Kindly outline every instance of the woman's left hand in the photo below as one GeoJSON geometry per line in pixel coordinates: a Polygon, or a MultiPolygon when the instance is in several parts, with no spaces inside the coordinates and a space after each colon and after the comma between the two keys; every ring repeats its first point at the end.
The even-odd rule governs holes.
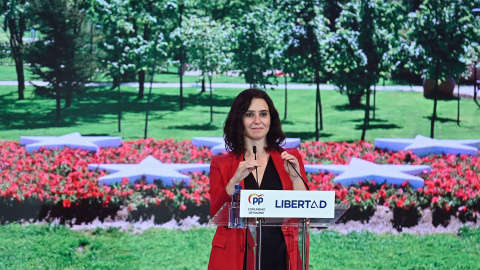
{"type": "Polygon", "coordinates": [[[298,172],[300,171],[299,163],[296,157],[292,155],[285,151],[281,153],[282,160],[283,159],[285,160],[284,165],[285,169],[289,175],[292,181],[301,180],[297,173],[298,172]],[[295,170],[292,168],[292,164],[295,169],[295,170]],[[296,169],[297,172],[295,172],[296,169]]]}

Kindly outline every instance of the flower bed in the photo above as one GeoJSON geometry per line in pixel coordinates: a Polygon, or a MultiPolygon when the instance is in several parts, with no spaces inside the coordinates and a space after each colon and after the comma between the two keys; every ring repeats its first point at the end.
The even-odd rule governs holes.
{"type": "Polygon", "coordinates": [[[432,155],[421,158],[409,152],[388,152],[376,149],[368,142],[337,143],[307,142],[302,144],[301,151],[307,162],[313,164],[320,163],[347,164],[352,157],[361,158],[368,161],[383,164],[396,164],[429,165],[433,168],[430,173],[421,175],[425,182],[425,187],[415,190],[406,182],[398,187],[366,180],[365,182],[355,186],[345,187],[333,184],[334,175],[323,173],[308,176],[311,189],[326,190],[335,190],[337,203],[348,203],[352,205],[352,209],[346,215],[346,219],[352,219],[367,220],[373,213],[377,205],[384,205],[390,207],[394,212],[393,225],[397,228],[414,226],[420,217],[422,209],[429,207],[433,210],[433,223],[436,227],[439,223],[446,226],[451,215],[458,215],[462,221],[476,221],[480,207],[480,158],[464,155],[432,155]]]}
{"type": "MultiPolygon", "coordinates": [[[[176,142],[171,139],[156,141],[152,139],[124,142],[122,147],[102,149],[97,153],[76,149],[49,150],[41,149],[30,154],[18,142],[4,141],[0,143],[0,205],[0,223],[23,220],[49,220],[60,217],[61,222],[89,222],[96,218],[102,219],[115,215],[120,208],[128,208],[130,220],[148,219],[154,216],[156,224],[175,218],[180,219],[193,215],[199,215],[202,222],[207,222],[209,203],[208,184],[209,180],[208,175],[200,172],[190,174],[192,179],[189,186],[179,184],[172,187],[166,187],[160,182],[148,185],[143,181],[138,181],[132,185],[125,178],[121,183],[111,186],[99,185],[98,178],[106,174],[102,171],[89,171],[87,167],[88,163],[138,163],[150,154],[165,163],[209,163],[211,159],[211,151],[207,148],[193,146],[190,141],[176,142]]],[[[406,183],[398,187],[366,180],[365,182],[355,186],[345,187],[333,184],[334,175],[327,173],[307,174],[311,190],[335,190],[337,203],[348,203],[352,205],[343,220],[354,219],[367,221],[378,205],[390,206],[394,213],[393,225],[398,228],[415,225],[423,209],[430,207],[434,214],[434,225],[447,224],[450,215],[457,215],[464,221],[475,221],[480,207],[480,159],[470,156],[436,155],[420,158],[411,153],[375,150],[369,142],[340,143],[306,142],[301,145],[300,151],[306,163],[347,164],[352,157],[356,157],[380,164],[400,164],[429,165],[433,168],[430,173],[421,175],[425,180],[425,187],[415,190],[406,183]]]]}

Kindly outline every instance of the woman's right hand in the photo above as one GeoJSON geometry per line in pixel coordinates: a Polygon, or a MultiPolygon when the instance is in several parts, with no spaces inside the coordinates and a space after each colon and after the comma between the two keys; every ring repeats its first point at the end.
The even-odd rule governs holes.
{"type": "Polygon", "coordinates": [[[260,167],[260,164],[258,160],[248,160],[240,162],[234,175],[230,180],[226,188],[226,192],[230,195],[232,195],[234,191],[235,185],[239,185],[241,181],[249,175],[255,168],[260,167]]]}
{"type": "Polygon", "coordinates": [[[236,186],[254,170],[258,167],[260,167],[260,164],[258,160],[252,160],[248,161],[249,160],[240,162],[234,175],[231,180],[231,182],[232,180],[236,186]]]}

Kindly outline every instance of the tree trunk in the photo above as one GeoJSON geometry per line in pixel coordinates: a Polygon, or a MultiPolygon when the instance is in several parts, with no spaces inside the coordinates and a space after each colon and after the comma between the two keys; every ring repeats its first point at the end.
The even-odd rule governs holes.
{"type": "MultiPolygon", "coordinates": [[[[376,115],[376,85],[374,85],[373,100],[373,112],[372,119],[375,119],[376,115]]],[[[385,81],[384,84],[383,86],[385,86],[385,81]]]]}
{"type": "Polygon", "coordinates": [[[434,138],[434,130],[437,113],[437,106],[438,100],[437,96],[438,90],[438,79],[436,79],[435,82],[434,90],[433,90],[435,95],[434,96],[434,100],[433,111],[431,121],[431,128],[430,137],[433,138],[434,138]]]}
{"type": "Polygon", "coordinates": [[[284,118],[286,121],[287,117],[287,103],[288,99],[287,96],[288,98],[287,87],[287,75],[288,74],[284,73],[285,83],[284,81],[285,87],[285,107],[284,118]]]}
{"type": "Polygon", "coordinates": [[[18,100],[24,100],[25,80],[24,72],[23,59],[23,55],[21,52],[19,56],[18,55],[18,59],[14,55],[16,68],[18,87],[17,86],[18,91],[18,100]]]}
{"type": "Polygon", "coordinates": [[[155,73],[155,69],[157,62],[157,54],[155,50],[154,52],[154,59],[153,64],[149,90],[147,102],[146,107],[145,130],[144,128],[144,139],[146,139],[148,135],[148,129],[149,115],[150,107],[152,92],[153,84],[153,80],[155,73]]]}
{"type": "Polygon", "coordinates": [[[353,94],[347,94],[349,101],[349,106],[354,108],[358,108],[361,107],[361,100],[362,94],[360,93],[357,93],[353,94]]]}
{"type": "Polygon", "coordinates": [[[458,83],[457,90],[457,125],[460,126],[460,78],[458,83]]]}
{"type": "Polygon", "coordinates": [[[121,78],[120,74],[119,76],[114,76],[113,79],[111,90],[112,90],[118,87],[119,85],[120,87],[121,78]]]}
{"type": "Polygon", "coordinates": [[[320,73],[318,69],[316,72],[316,80],[318,100],[319,111],[320,125],[320,130],[323,130],[323,113],[321,96],[320,87],[320,73]]]}
{"type": "Polygon", "coordinates": [[[9,39],[13,57],[15,62],[17,78],[18,86],[17,85],[18,93],[18,100],[24,100],[25,80],[24,74],[23,59],[24,58],[23,53],[23,34],[26,27],[24,15],[20,15],[20,18],[18,18],[18,29],[14,19],[8,19],[8,28],[10,33],[10,37],[9,39]]]}
{"type": "Polygon", "coordinates": [[[315,137],[317,142],[319,139],[319,130],[323,130],[322,114],[321,109],[322,111],[321,104],[320,90],[319,77],[319,71],[317,70],[315,75],[316,87],[316,92],[315,111],[315,137]],[[320,123],[320,129],[319,126],[319,121],[320,123]]]}
{"type": "Polygon", "coordinates": [[[202,72],[202,77],[201,86],[201,90],[202,94],[204,92],[206,92],[205,78],[203,74],[203,70],[202,72]]]}
{"type": "MultiPolygon", "coordinates": [[[[118,93],[117,97],[118,113],[117,119],[118,125],[118,132],[121,132],[121,127],[122,111],[121,86],[121,79],[120,72],[117,78],[116,76],[116,79],[118,83],[118,93]]],[[[115,82],[115,79],[114,80],[115,82]]]]}
{"type": "MultiPolygon", "coordinates": [[[[180,79],[180,87],[179,104],[180,110],[183,110],[183,76],[184,62],[184,58],[183,53],[184,49],[182,39],[181,41],[182,37],[180,37],[180,67],[179,71],[180,79]]],[[[183,12],[184,5],[183,0],[178,7],[179,9],[179,25],[180,29],[182,28],[183,12]]]]}
{"type": "Polygon", "coordinates": [[[60,91],[57,84],[56,86],[55,84],[56,102],[56,122],[57,124],[60,123],[61,117],[61,100],[60,91]]]}
{"type": "Polygon", "coordinates": [[[68,88],[67,90],[66,88],[65,103],[65,108],[70,108],[72,103],[73,93],[73,92],[72,88],[68,88]]]}
{"type": "Polygon", "coordinates": [[[370,87],[367,88],[366,98],[366,102],[364,119],[364,123],[363,123],[361,139],[363,141],[365,141],[366,132],[368,128],[369,124],[370,102],[370,87]]]}
{"type": "Polygon", "coordinates": [[[210,122],[213,122],[213,96],[212,81],[212,77],[214,76],[209,76],[210,93],[210,122]]]}
{"type": "Polygon", "coordinates": [[[143,99],[144,95],[144,91],[145,77],[145,69],[144,71],[143,69],[138,72],[139,88],[138,99],[143,99]]]}

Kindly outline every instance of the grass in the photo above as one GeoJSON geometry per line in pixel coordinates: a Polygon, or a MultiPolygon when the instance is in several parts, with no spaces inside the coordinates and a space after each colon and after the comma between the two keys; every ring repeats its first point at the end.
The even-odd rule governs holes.
{"type": "MultiPolygon", "coordinates": [[[[163,83],[179,83],[180,79],[175,67],[172,67],[166,72],[154,74],[154,82],[163,83]]],[[[14,62],[12,59],[8,64],[4,64],[0,65],[0,81],[17,81],[17,76],[14,62]]],[[[244,77],[234,76],[217,75],[213,77],[212,83],[245,83],[244,77]]],[[[200,83],[201,81],[200,77],[195,75],[183,75],[183,83],[200,83]]],[[[25,66],[24,69],[25,76],[25,80],[28,81],[38,80],[29,70],[28,66],[25,66]]],[[[102,82],[111,82],[111,78],[97,74],[94,80],[102,82]]],[[[205,82],[207,88],[209,87],[208,82],[208,77],[205,82]]],[[[279,78],[279,83],[283,83],[283,78],[279,78]]],[[[146,82],[150,82],[150,77],[149,75],[146,82]]],[[[290,77],[289,79],[290,83],[291,81],[290,77]]]]}
{"type": "MultiPolygon", "coordinates": [[[[176,67],[171,67],[165,72],[155,74],[153,82],[162,83],[179,83],[180,79],[177,73],[178,72],[176,67]]],[[[8,58],[9,63],[7,64],[0,65],[0,81],[16,81],[17,77],[15,69],[15,65],[13,60],[8,58]]],[[[212,83],[239,83],[243,84],[246,83],[244,78],[240,76],[215,75],[213,78],[212,83]]],[[[183,75],[183,83],[201,83],[200,77],[195,75],[183,75]]],[[[38,80],[29,70],[28,66],[24,66],[25,80],[30,81],[38,80]]],[[[96,74],[96,76],[93,80],[101,82],[111,82],[111,78],[104,76],[100,74],[96,74]]],[[[270,80],[273,83],[283,86],[284,82],[284,77],[277,77],[277,81],[270,80]]],[[[389,80],[385,80],[385,85],[399,85],[395,83],[389,80]]],[[[293,83],[297,84],[301,82],[293,81],[291,77],[287,77],[288,83],[293,83]]],[[[204,82],[207,89],[209,86],[209,82],[207,77],[204,82]]],[[[384,84],[383,80],[382,78],[379,84],[380,85],[384,84]]],[[[147,77],[147,82],[150,82],[150,76],[147,77]]]]}
{"type": "MultiPolygon", "coordinates": [[[[116,229],[97,229],[86,232],[73,231],[65,227],[9,224],[0,227],[0,269],[189,269],[207,269],[211,241],[214,233],[214,228],[196,228],[185,231],[152,228],[140,234],[136,234],[120,232],[116,229]]],[[[459,236],[451,234],[439,234],[420,236],[405,234],[394,235],[390,234],[380,235],[365,232],[342,235],[329,230],[318,233],[311,233],[310,258],[310,269],[479,269],[478,260],[480,253],[480,229],[463,229],[459,236]]]]}
{"type": "MultiPolygon", "coordinates": [[[[77,131],[84,135],[100,135],[121,136],[125,140],[135,140],[144,137],[145,117],[147,97],[141,100],[137,100],[137,89],[130,87],[122,87],[122,105],[117,104],[117,91],[104,87],[89,88],[87,92],[76,96],[72,108],[62,108],[62,120],[58,125],[55,121],[55,100],[34,96],[32,87],[27,87],[26,99],[22,101],[17,100],[16,87],[10,86],[0,86],[0,139],[19,140],[19,136],[61,135],[77,131]],[[122,130],[118,133],[117,115],[120,107],[122,111],[122,130]]],[[[242,89],[214,89],[213,95],[214,113],[212,122],[210,121],[209,92],[202,93],[196,88],[184,88],[184,109],[179,111],[179,89],[153,88],[149,117],[148,136],[158,139],[173,138],[180,140],[190,139],[196,136],[223,136],[223,124],[233,99],[242,89]]],[[[412,138],[418,134],[430,136],[430,117],[432,113],[433,102],[423,98],[422,93],[382,91],[377,93],[377,108],[366,137],[366,141],[372,141],[376,138],[385,137],[412,138]]],[[[347,97],[335,91],[322,91],[322,97],[324,128],[320,133],[320,141],[352,141],[360,139],[364,112],[362,108],[358,109],[350,108],[347,104],[347,97]]],[[[438,117],[435,128],[435,137],[441,139],[477,139],[480,132],[480,127],[477,120],[480,114],[480,108],[470,99],[460,99],[460,125],[456,124],[457,108],[457,101],[440,101],[438,107],[438,117]]],[[[298,137],[304,140],[315,140],[315,90],[290,90],[288,100],[288,115],[282,126],[288,137],[298,137]]],[[[284,115],[284,90],[268,90],[282,119],[284,115]]]]}

